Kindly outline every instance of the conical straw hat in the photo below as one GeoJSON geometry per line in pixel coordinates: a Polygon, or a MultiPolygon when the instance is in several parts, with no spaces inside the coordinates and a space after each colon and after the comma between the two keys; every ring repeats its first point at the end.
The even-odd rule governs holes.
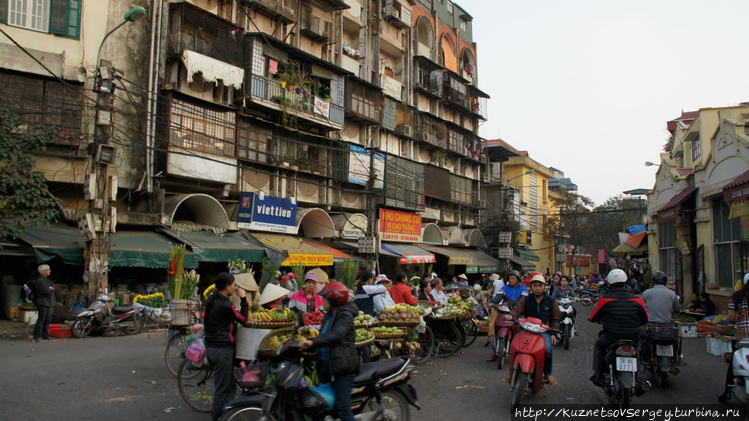
{"type": "Polygon", "coordinates": [[[258,304],[263,305],[272,302],[289,294],[291,291],[277,285],[270,283],[265,286],[264,291],[263,291],[258,304]]]}

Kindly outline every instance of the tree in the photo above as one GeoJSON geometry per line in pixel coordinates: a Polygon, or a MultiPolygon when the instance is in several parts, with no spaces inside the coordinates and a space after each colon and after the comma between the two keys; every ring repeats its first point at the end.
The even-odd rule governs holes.
{"type": "Polygon", "coordinates": [[[597,221],[597,236],[598,248],[610,251],[614,248],[619,245],[618,233],[624,232],[626,227],[632,225],[643,224],[643,216],[645,209],[645,205],[643,200],[624,197],[623,195],[619,195],[610,198],[593,210],[600,215],[597,221]]]}
{"type": "Polygon", "coordinates": [[[593,202],[590,198],[580,195],[575,192],[564,190],[550,196],[552,204],[560,209],[559,217],[555,219],[551,217],[548,227],[550,234],[558,235],[562,237],[558,240],[566,242],[572,246],[571,254],[573,257],[579,253],[579,247],[590,247],[589,239],[595,234],[595,228],[591,221],[591,209],[593,202]]]}
{"type": "Polygon", "coordinates": [[[29,129],[4,105],[0,104],[0,175],[0,237],[16,238],[28,228],[53,222],[61,216],[61,201],[50,193],[43,173],[34,170],[36,159],[32,152],[46,150],[46,143],[58,133],[58,128],[39,126],[29,129]]]}

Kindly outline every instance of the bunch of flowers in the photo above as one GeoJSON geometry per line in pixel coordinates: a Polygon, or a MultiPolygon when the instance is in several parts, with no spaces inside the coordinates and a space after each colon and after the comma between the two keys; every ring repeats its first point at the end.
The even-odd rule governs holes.
{"type": "Polygon", "coordinates": [[[192,298],[193,293],[198,285],[200,279],[200,275],[196,273],[197,272],[193,269],[188,272],[184,272],[182,281],[182,285],[181,292],[182,296],[177,298],[187,299],[192,298]]]}
{"type": "Polygon", "coordinates": [[[206,301],[210,295],[215,289],[215,284],[212,284],[204,291],[203,296],[206,301]]]}
{"type": "Polygon", "coordinates": [[[236,258],[228,261],[228,268],[231,273],[251,273],[252,270],[249,264],[243,260],[236,258]]]}
{"type": "Polygon", "coordinates": [[[277,254],[274,253],[269,256],[265,257],[262,261],[262,275],[260,285],[260,291],[263,291],[266,285],[272,280],[276,273],[281,267],[282,260],[280,258],[277,254]]]}
{"type": "Polygon", "coordinates": [[[167,308],[167,303],[163,294],[159,292],[146,295],[136,295],[133,300],[134,304],[136,302],[147,307],[158,308],[167,308]]]}

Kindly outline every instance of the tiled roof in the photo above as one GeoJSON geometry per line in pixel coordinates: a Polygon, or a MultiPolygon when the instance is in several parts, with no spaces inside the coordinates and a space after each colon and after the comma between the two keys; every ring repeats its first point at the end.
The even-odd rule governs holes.
{"type": "Polygon", "coordinates": [[[688,176],[694,173],[694,168],[677,168],[676,171],[679,176],[684,177],[688,176]]]}
{"type": "Polygon", "coordinates": [[[740,185],[749,182],[749,170],[748,170],[734,179],[723,187],[723,190],[729,189],[740,185]]]}

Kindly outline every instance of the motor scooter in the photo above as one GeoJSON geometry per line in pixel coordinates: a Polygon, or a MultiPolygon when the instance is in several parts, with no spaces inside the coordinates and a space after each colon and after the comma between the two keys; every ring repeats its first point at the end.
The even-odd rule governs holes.
{"type": "Polygon", "coordinates": [[[609,347],[606,352],[605,359],[607,370],[603,375],[603,380],[596,385],[602,388],[608,397],[610,407],[617,409],[628,409],[632,395],[640,396],[650,389],[650,383],[646,381],[641,380],[639,373],[640,363],[640,358],[636,343],[631,340],[620,340],[609,347]]]}
{"type": "Polygon", "coordinates": [[[732,398],[743,404],[749,403],[749,338],[740,339],[736,344],[734,353],[724,353],[724,357],[730,365],[732,363],[734,378],[732,384],[729,389],[730,395],[732,398]]]}
{"type": "Polygon", "coordinates": [[[503,301],[494,308],[500,313],[495,320],[494,330],[495,332],[492,347],[498,358],[498,369],[502,369],[504,365],[505,357],[509,356],[510,344],[515,336],[519,331],[519,325],[513,321],[508,321],[504,319],[504,314],[509,314],[511,310],[507,302],[503,301]]]}
{"type": "Polygon", "coordinates": [[[116,335],[121,332],[123,332],[128,335],[133,335],[139,333],[142,329],[145,321],[144,317],[135,313],[133,304],[118,306],[113,306],[114,300],[108,295],[103,293],[99,293],[95,302],[91,304],[87,310],[85,310],[77,315],[71,326],[71,332],[74,337],[79,338],[83,338],[89,335],[97,333],[112,333],[116,335]]]}
{"type": "Polygon", "coordinates": [[[667,378],[669,374],[678,375],[680,371],[677,366],[687,365],[682,362],[682,343],[678,327],[662,327],[650,326],[647,330],[647,337],[646,352],[644,352],[644,365],[652,374],[655,380],[657,386],[662,387],[666,385],[667,378]]]}
{"type": "MultiPolygon", "coordinates": [[[[278,355],[283,361],[276,367],[274,385],[261,391],[247,391],[240,397],[229,403],[225,408],[221,419],[227,421],[262,420],[277,420],[302,421],[309,418],[332,420],[330,408],[326,408],[326,401],[314,391],[303,384],[304,369],[301,364],[301,352],[296,341],[287,341],[282,344],[278,351],[278,355]]],[[[362,364],[359,372],[355,378],[351,398],[351,407],[357,420],[366,421],[393,420],[410,420],[410,405],[419,409],[415,389],[408,382],[415,366],[408,360],[400,357],[376,362],[362,364]]]]}
{"type": "Polygon", "coordinates": [[[569,349],[569,343],[571,338],[577,334],[574,327],[574,320],[573,316],[574,310],[573,304],[575,299],[566,297],[558,299],[558,303],[561,314],[561,320],[560,327],[562,342],[565,350],[569,349]]]}
{"type": "Polygon", "coordinates": [[[511,410],[513,414],[517,408],[522,398],[529,388],[534,394],[541,390],[545,379],[544,373],[545,355],[545,340],[540,334],[548,332],[558,333],[551,329],[538,318],[519,318],[517,322],[523,330],[515,335],[510,346],[510,364],[509,368],[510,380],[510,387],[512,391],[511,410]]]}

